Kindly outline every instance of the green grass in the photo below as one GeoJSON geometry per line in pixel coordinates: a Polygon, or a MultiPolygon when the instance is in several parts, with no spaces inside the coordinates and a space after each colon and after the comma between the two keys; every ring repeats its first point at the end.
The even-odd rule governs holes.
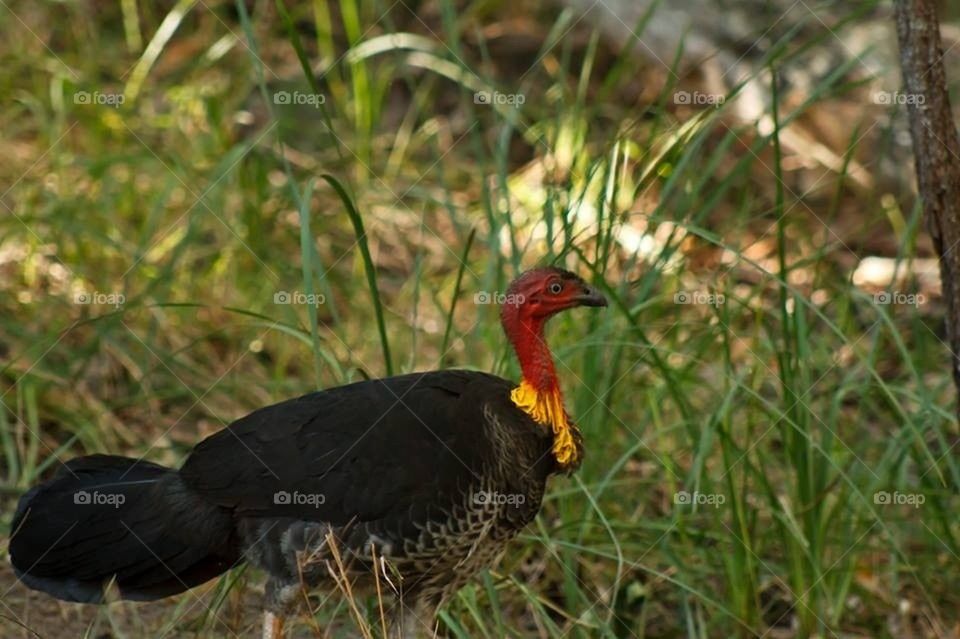
{"type": "MultiPolygon", "coordinates": [[[[883,305],[852,283],[851,258],[864,256],[856,233],[831,231],[853,217],[855,229],[882,228],[904,264],[922,252],[920,210],[883,206],[885,192],[858,193],[843,174],[816,168],[812,189],[787,162],[780,131],[831,100],[863,101],[862,88],[837,69],[800,100],[770,110],[771,132],[734,120],[730,108],[676,109],[672,95],[692,80],[615,50],[568,12],[527,7],[542,40],[514,72],[480,33],[485,23],[521,10],[496,3],[439,4],[423,22],[402,5],[379,2],[278,3],[179,3],[180,12],[126,1],[89,16],[79,4],[27,5],[4,9],[8,35],[0,79],[5,164],[0,236],[0,465],[7,524],[17,495],[71,455],[121,451],[175,466],[195,442],[257,406],[365,377],[450,366],[472,367],[516,378],[519,372],[499,328],[495,307],[473,304],[479,291],[502,291],[518,270],[535,264],[562,263],[603,287],[612,304],[603,313],[575,312],[554,321],[550,332],[570,411],[584,431],[588,458],[576,477],[555,479],[540,516],[494,570],[463,590],[441,615],[451,637],[650,637],[895,636],[891,620],[905,604],[929,636],[960,621],[955,581],[958,546],[956,425],[939,300],[919,305],[883,305]],[[128,95],[121,107],[74,103],[78,91],[128,95]],[[629,105],[616,97],[638,75],[658,90],[629,105]],[[526,97],[521,107],[474,103],[481,89],[526,97]],[[923,495],[919,508],[874,503],[878,491],[923,495]],[[320,107],[275,103],[277,91],[325,96],[320,107]],[[323,296],[323,304],[275,304],[279,292],[323,296]],[[122,305],[76,303],[81,292],[124,296],[122,305]],[[679,293],[724,296],[720,304],[675,304],[679,293]],[[677,505],[680,490],[722,504],[677,505]],[[152,36],[163,22],[176,29],[163,42],[152,36]]],[[[252,608],[258,575],[250,571],[223,578],[208,611],[187,594],[159,618],[137,618],[147,606],[113,605],[98,613],[99,628],[137,637],[137,628],[220,637],[237,608],[252,608]]],[[[315,614],[318,626],[352,623],[347,605],[333,600],[315,614]]],[[[764,61],[773,72],[790,67],[801,43],[783,41],[764,61]]],[[[857,132],[874,127],[878,113],[865,107],[857,132]]],[[[846,161],[863,142],[853,134],[846,161]]]]}

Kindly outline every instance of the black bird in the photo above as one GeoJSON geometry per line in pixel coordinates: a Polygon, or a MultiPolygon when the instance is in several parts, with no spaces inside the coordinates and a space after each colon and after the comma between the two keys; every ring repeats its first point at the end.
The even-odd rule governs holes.
{"type": "Polygon", "coordinates": [[[408,374],[329,389],[259,409],[198,444],[179,470],[121,456],[95,455],[72,459],[52,479],[31,489],[20,500],[13,522],[9,552],[17,576],[28,586],[67,601],[101,603],[111,584],[120,598],[147,601],[183,592],[247,561],[268,573],[263,637],[275,639],[304,587],[333,589],[349,583],[351,593],[368,593],[379,587],[386,598],[394,598],[391,636],[413,637],[433,633],[438,606],[480,570],[491,565],[512,538],[537,514],[549,475],[576,470],[582,458],[581,436],[565,410],[552,358],[544,339],[544,325],[553,314],[577,306],[606,306],[604,297],[573,273],[550,267],[524,272],[498,301],[503,329],[515,350],[523,373],[520,384],[481,372],[452,370],[408,374]]]}

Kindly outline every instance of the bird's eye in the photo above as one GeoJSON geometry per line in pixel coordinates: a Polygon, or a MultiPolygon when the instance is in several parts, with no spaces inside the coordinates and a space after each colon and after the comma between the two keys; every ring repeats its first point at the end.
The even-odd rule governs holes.
{"type": "Polygon", "coordinates": [[[552,294],[557,295],[561,293],[563,289],[562,283],[556,281],[549,284],[549,292],[552,294]]]}

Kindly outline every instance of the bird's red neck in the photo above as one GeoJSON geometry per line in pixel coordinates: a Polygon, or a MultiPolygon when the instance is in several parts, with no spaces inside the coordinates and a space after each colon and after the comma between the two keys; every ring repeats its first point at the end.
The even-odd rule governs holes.
{"type": "Polygon", "coordinates": [[[502,307],[501,318],[504,330],[517,355],[522,373],[521,383],[511,393],[511,401],[536,422],[550,428],[553,433],[553,454],[561,469],[570,470],[578,466],[581,458],[580,437],[575,425],[570,420],[565,410],[552,356],[544,338],[545,318],[522,315],[518,306],[508,306],[502,307]]]}
{"type": "Polygon", "coordinates": [[[510,317],[504,316],[504,328],[514,348],[521,368],[523,380],[530,384],[537,392],[559,392],[559,386],[552,356],[544,338],[544,320],[536,318],[510,317]]]}

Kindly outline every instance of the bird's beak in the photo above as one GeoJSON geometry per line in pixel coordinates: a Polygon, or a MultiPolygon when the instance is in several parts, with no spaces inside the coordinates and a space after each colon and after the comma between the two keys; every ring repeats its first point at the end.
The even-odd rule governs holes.
{"type": "Polygon", "coordinates": [[[585,286],[583,292],[575,297],[577,304],[581,306],[598,307],[605,307],[608,305],[607,298],[595,288],[590,286],[585,286]]]}

